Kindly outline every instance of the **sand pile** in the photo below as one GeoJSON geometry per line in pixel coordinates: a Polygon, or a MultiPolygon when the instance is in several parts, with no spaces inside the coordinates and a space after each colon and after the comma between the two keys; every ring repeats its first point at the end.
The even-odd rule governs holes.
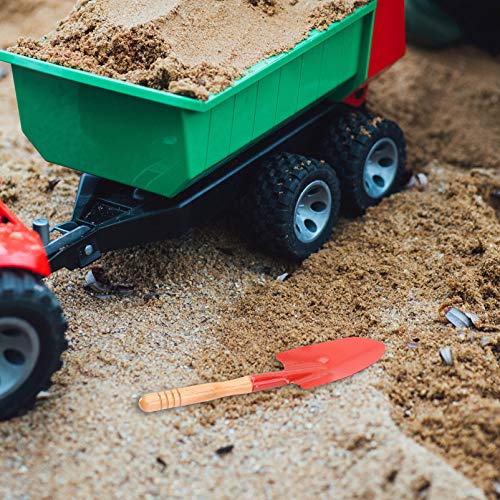
{"type": "Polygon", "coordinates": [[[140,0],[82,0],[56,30],[40,40],[29,38],[21,39],[13,50],[17,53],[101,75],[204,100],[212,93],[218,93],[226,88],[247,69],[263,58],[291,49],[314,29],[325,29],[332,23],[345,17],[370,0],[151,0],[147,2],[140,0]]]}

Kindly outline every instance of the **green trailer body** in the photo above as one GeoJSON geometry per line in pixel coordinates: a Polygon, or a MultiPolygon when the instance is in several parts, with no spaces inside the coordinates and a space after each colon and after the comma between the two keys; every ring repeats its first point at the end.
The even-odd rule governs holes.
{"type": "Polygon", "coordinates": [[[340,102],[362,84],[367,78],[376,1],[374,0],[323,32],[315,31],[305,40],[289,51],[262,61],[251,68],[233,86],[203,102],[190,98],[139,86],[1,51],[0,59],[12,64],[22,129],[38,151],[47,161],[172,198],[204,176],[324,97],[340,102]]]}

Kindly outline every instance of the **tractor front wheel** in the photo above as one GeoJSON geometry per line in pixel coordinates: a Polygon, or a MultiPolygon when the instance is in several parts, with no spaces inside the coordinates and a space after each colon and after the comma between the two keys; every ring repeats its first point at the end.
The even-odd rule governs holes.
{"type": "Polygon", "coordinates": [[[38,393],[50,387],[52,375],[62,366],[61,355],[67,347],[65,336],[67,325],[60,306],[52,292],[30,273],[22,271],[0,270],[0,421],[14,417],[33,407],[38,393]]]}

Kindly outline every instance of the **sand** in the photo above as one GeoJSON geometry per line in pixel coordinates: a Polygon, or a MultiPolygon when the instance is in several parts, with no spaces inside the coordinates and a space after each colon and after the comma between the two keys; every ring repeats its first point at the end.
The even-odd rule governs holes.
{"type": "Polygon", "coordinates": [[[20,54],[122,80],[203,100],[227,88],[250,67],[265,58],[290,49],[309,35],[312,29],[326,29],[335,21],[339,21],[370,0],[156,0],[145,2],[141,0],[85,0],[79,2],[70,15],[60,23],[56,30],[41,39],[23,38],[12,50],[20,54]]]}
{"type": "MultiPolygon", "coordinates": [[[[85,271],[59,272],[47,281],[62,302],[70,324],[70,347],[52,388],[29,415],[0,424],[0,496],[67,498],[153,496],[257,497],[382,498],[494,498],[498,482],[499,403],[498,382],[500,233],[498,203],[500,160],[496,139],[500,132],[498,109],[500,70],[498,61],[468,47],[432,53],[415,49],[371,86],[370,108],[397,120],[407,133],[409,166],[429,176],[426,191],[413,188],[393,196],[358,220],[342,220],[331,243],[299,267],[264,256],[243,243],[238,220],[227,214],[179,239],[107,255],[99,263],[113,281],[133,283],[135,295],[102,300],[84,290],[85,271]],[[136,411],[137,396],[147,391],[239,376],[250,372],[278,368],[273,356],[282,349],[352,335],[368,336],[385,341],[388,353],[379,365],[350,379],[307,392],[294,388],[229,399],[192,408],[146,416],[136,411]],[[452,305],[480,316],[480,330],[460,332],[441,318],[442,305],[452,305]],[[446,345],[452,349],[455,366],[444,366],[437,351],[446,345]],[[286,271],[291,276],[281,284],[275,278],[286,271]],[[232,445],[229,453],[216,452],[232,445]]],[[[5,185],[0,194],[26,223],[44,214],[56,223],[69,217],[79,174],[44,162],[20,133],[11,79],[0,80],[0,173],[5,185]],[[52,192],[45,192],[48,182],[57,178],[62,179],[52,192]]],[[[47,12],[33,36],[49,30],[61,7],[50,16],[50,2],[37,1],[47,12]]],[[[11,44],[14,27],[0,32],[0,46],[11,44]]]]}

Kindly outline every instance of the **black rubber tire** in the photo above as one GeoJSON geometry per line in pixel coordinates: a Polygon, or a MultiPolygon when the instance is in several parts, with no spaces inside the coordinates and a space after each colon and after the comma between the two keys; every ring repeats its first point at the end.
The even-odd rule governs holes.
{"type": "Polygon", "coordinates": [[[322,149],[324,157],[334,168],[339,178],[342,192],[342,208],[346,214],[354,216],[364,213],[368,207],[376,205],[384,198],[398,191],[405,185],[409,178],[409,173],[406,169],[406,143],[403,131],[395,122],[378,116],[374,116],[359,110],[349,110],[339,115],[334,123],[330,125],[322,149]],[[386,137],[392,139],[396,145],[398,153],[398,164],[395,177],[390,187],[381,197],[373,198],[366,192],[363,180],[363,174],[366,159],[373,145],[379,140],[386,137]]]}
{"type": "Polygon", "coordinates": [[[338,221],[340,209],[340,193],[339,182],[333,169],[326,163],[295,154],[285,153],[280,153],[263,162],[252,182],[244,202],[244,207],[248,224],[248,228],[252,243],[256,243],[264,251],[273,255],[300,262],[321,248],[330,238],[334,227],[338,221]],[[295,234],[294,225],[295,208],[300,195],[309,184],[316,180],[322,180],[327,184],[331,192],[332,200],[331,212],[326,226],[316,239],[308,243],[301,242],[295,234]]]}
{"type": "Polygon", "coordinates": [[[38,393],[50,388],[52,375],[62,367],[61,355],[66,350],[68,345],[65,336],[67,324],[59,303],[51,291],[29,272],[9,270],[0,270],[0,317],[14,317],[28,322],[35,330],[40,340],[40,352],[34,368],[28,378],[18,389],[4,397],[0,397],[0,421],[9,419],[24,413],[33,407],[38,393]]]}

